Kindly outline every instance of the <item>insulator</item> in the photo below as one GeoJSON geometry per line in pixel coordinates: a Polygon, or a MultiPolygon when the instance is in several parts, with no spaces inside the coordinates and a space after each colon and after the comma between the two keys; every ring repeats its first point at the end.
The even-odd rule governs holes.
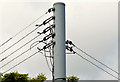
{"type": "Polygon", "coordinates": [[[43,38],[43,41],[45,41],[52,37],[52,39],[55,35],[55,33],[52,33],[48,35],[43,38]]]}
{"type": "Polygon", "coordinates": [[[53,33],[52,36],[53,39],[55,37],[55,33],[53,33]]]}
{"type": "Polygon", "coordinates": [[[71,46],[70,49],[71,53],[73,50],[71,46]]]}
{"type": "Polygon", "coordinates": [[[72,41],[69,41],[69,44],[72,45],[73,44],[72,41]]]}
{"type": "Polygon", "coordinates": [[[68,40],[67,39],[66,44],[68,44],[68,40]]]}
{"type": "Polygon", "coordinates": [[[67,44],[69,44],[75,46],[72,42],[72,41],[67,40],[66,43],[67,44]]]}
{"type": "Polygon", "coordinates": [[[44,34],[50,30],[55,27],[54,23],[53,25],[51,25],[45,29],[43,31],[44,34]]]}
{"type": "Polygon", "coordinates": [[[49,9],[48,10],[49,14],[51,11],[55,11],[55,8],[51,8],[49,9]]]}
{"type": "Polygon", "coordinates": [[[70,52],[74,52],[73,51],[72,47],[66,46],[66,49],[70,51],[70,52]]]}
{"type": "Polygon", "coordinates": [[[45,51],[46,47],[46,46],[44,46],[43,48],[45,51]]]}
{"type": "Polygon", "coordinates": [[[46,19],[43,23],[43,25],[45,25],[51,21],[51,20],[55,19],[55,16],[51,16],[50,18],[46,19]]]}
{"type": "Polygon", "coordinates": [[[68,46],[66,46],[66,49],[69,50],[68,46]]]}

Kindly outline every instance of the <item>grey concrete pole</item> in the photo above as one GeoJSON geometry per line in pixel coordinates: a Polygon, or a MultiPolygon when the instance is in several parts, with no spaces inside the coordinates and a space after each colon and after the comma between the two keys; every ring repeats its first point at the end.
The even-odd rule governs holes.
{"type": "Polygon", "coordinates": [[[54,5],[53,5],[55,9],[54,13],[55,19],[54,24],[55,22],[55,34],[56,34],[55,39],[56,45],[55,43],[54,50],[54,79],[57,80],[65,80],[66,78],[66,53],[65,38],[66,38],[65,31],[65,4],[60,2],[56,2],[58,3],[54,3],[54,5]]]}
{"type": "MultiPolygon", "coordinates": [[[[118,3],[118,73],[120,73],[120,38],[119,34],[120,26],[120,0],[118,3]]],[[[118,75],[119,80],[120,79],[120,75],[118,75]]],[[[118,81],[119,82],[120,82],[120,80],[118,81]]]]}

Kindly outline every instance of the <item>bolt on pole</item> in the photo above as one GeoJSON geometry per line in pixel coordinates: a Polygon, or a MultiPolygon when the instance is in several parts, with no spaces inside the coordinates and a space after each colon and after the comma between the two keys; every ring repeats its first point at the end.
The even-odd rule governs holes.
{"type": "Polygon", "coordinates": [[[54,77],[55,81],[64,80],[61,82],[64,82],[66,79],[66,49],[65,42],[66,38],[65,25],[65,4],[61,2],[56,2],[58,3],[54,3],[54,5],[53,5],[55,9],[54,14],[55,18],[54,22],[55,26],[55,36],[56,34],[55,39],[55,41],[56,43],[54,47],[54,77]]]}

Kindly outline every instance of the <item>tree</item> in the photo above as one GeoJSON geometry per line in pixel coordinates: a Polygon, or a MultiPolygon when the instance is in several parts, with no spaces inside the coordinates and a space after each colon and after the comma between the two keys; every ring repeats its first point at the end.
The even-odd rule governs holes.
{"type": "Polygon", "coordinates": [[[71,76],[66,78],[67,80],[67,82],[78,82],[79,79],[81,79],[76,76],[71,76]]]}
{"type": "Polygon", "coordinates": [[[10,73],[3,75],[2,80],[2,82],[27,82],[28,80],[28,74],[20,74],[17,72],[14,72],[10,73]]]}
{"type": "Polygon", "coordinates": [[[43,82],[47,79],[45,75],[46,74],[40,73],[42,74],[38,74],[36,78],[32,78],[30,82],[39,81],[39,82],[43,82]]]}

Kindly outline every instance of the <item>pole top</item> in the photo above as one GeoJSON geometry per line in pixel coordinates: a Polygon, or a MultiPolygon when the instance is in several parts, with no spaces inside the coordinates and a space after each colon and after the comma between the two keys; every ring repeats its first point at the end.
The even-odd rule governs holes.
{"type": "Polygon", "coordinates": [[[52,5],[55,5],[60,4],[65,6],[65,3],[61,2],[57,2],[52,5]]]}

